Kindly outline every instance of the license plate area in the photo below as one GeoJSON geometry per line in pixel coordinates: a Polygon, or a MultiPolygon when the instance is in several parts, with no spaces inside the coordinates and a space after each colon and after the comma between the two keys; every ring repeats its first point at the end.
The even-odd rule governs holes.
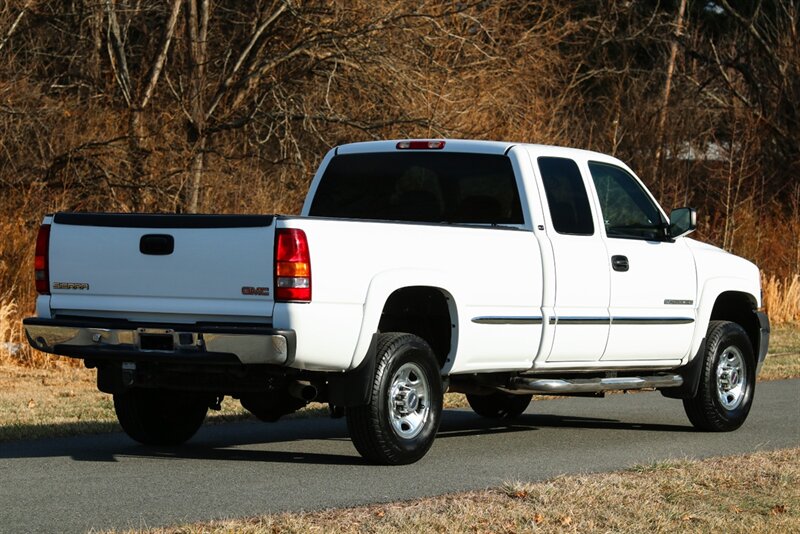
{"type": "Polygon", "coordinates": [[[174,340],[174,336],[170,334],[141,333],[139,336],[139,349],[145,351],[175,351],[174,340]]]}

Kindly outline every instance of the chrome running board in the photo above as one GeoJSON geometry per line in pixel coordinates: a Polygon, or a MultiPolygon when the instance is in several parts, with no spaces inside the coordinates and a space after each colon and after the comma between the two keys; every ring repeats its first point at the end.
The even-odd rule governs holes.
{"type": "Polygon", "coordinates": [[[683,384],[683,378],[676,374],[664,374],[655,376],[635,377],[610,377],[602,378],[570,379],[566,380],[556,379],[521,377],[514,377],[510,379],[509,386],[500,388],[504,391],[511,393],[560,394],[585,393],[592,393],[613,390],[631,390],[651,388],[663,388],[678,387],[683,384]]]}

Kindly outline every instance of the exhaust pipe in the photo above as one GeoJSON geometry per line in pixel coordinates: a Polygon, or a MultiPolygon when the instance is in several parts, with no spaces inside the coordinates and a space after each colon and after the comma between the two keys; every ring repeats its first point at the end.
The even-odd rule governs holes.
{"type": "Polygon", "coordinates": [[[313,401],[318,396],[318,390],[316,386],[307,381],[296,381],[288,384],[288,390],[291,396],[307,402],[313,401]]]}

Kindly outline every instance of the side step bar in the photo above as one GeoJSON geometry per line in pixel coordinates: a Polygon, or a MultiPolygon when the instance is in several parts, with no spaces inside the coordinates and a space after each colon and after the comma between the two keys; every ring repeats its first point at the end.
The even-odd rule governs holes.
{"type": "Polygon", "coordinates": [[[676,374],[663,374],[663,375],[639,377],[616,377],[562,380],[563,379],[554,379],[519,377],[510,378],[509,387],[500,388],[510,393],[560,394],[569,393],[590,393],[614,390],[630,390],[650,388],[663,388],[678,387],[683,384],[683,378],[676,374]]]}

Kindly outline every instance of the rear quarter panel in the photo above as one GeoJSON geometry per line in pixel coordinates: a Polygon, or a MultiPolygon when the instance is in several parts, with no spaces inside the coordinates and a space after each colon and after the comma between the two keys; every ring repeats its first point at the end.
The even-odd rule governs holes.
{"type": "Polygon", "coordinates": [[[304,229],[309,242],[312,276],[312,302],[308,304],[277,303],[273,321],[277,328],[291,328],[297,331],[296,367],[325,370],[354,368],[362,360],[379,323],[383,306],[391,293],[403,287],[428,286],[439,288],[449,300],[453,329],[452,348],[446,371],[529,369],[538,350],[542,325],[477,325],[471,319],[480,316],[528,316],[541,314],[542,288],[542,271],[538,245],[532,232],[520,229],[344,220],[313,218],[280,219],[279,226],[304,229]]]}

